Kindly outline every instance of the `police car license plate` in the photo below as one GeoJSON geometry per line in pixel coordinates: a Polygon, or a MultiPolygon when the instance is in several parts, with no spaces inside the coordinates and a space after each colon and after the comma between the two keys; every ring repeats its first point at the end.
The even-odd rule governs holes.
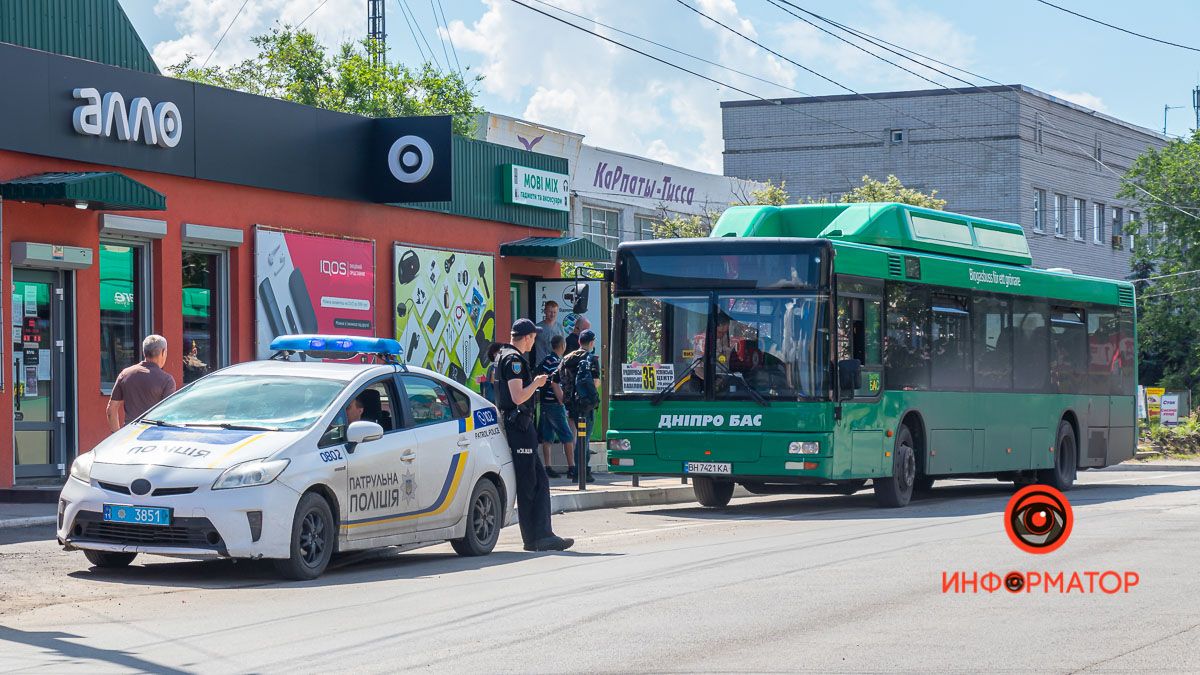
{"type": "Polygon", "coordinates": [[[732,468],[730,463],[709,462],[685,462],[683,467],[684,473],[693,474],[721,474],[726,475],[731,474],[732,468]]]}
{"type": "Polygon", "coordinates": [[[172,514],[171,508],[155,507],[148,507],[113,504],[103,504],[102,520],[106,522],[114,522],[158,526],[171,526],[172,514]]]}

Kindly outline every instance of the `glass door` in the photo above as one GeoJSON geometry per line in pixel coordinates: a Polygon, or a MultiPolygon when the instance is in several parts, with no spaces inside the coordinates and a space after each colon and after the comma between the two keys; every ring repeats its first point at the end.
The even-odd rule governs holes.
{"type": "Polygon", "coordinates": [[[60,477],[64,474],[66,438],[68,429],[66,390],[64,307],[62,275],[56,272],[25,270],[14,270],[12,298],[11,327],[15,474],[16,478],[60,477]]]}
{"type": "MultiPolygon", "coordinates": [[[[529,288],[528,282],[524,280],[510,280],[510,324],[520,318],[530,318],[536,322],[540,320],[540,317],[534,317],[529,314],[528,298],[529,288]]],[[[497,339],[504,335],[505,331],[498,331],[497,339]]]]}

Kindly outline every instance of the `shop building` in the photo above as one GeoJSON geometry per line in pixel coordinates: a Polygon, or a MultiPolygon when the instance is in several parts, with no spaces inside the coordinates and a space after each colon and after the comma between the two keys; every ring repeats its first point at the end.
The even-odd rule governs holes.
{"type": "Polygon", "coordinates": [[[10,102],[0,134],[0,275],[7,290],[0,298],[12,334],[3,355],[13,367],[0,370],[0,403],[14,410],[0,425],[0,488],[61,481],[75,454],[89,449],[108,434],[105,409],[116,373],[140,359],[140,340],[153,331],[169,340],[168,371],[181,385],[219,367],[264,356],[270,336],[285,332],[335,332],[399,337],[414,364],[433,366],[468,383],[484,370],[480,354],[512,320],[513,287],[559,276],[559,258],[604,259],[607,253],[586,240],[567,237],[568,212],[539,202],[555,198],[543,185],[533,185],[514,200],[506,180],[515,165],[542,174],[566,174],[566,159],[449,135],[448,118],[366,119],[161,77],[148,59],[133,59],[145,50],[121,14],[107,36],[114,44],[97,51],[88,25],[68,26],[89,40],[65,38],[40,50],[0,43],[0,81],[10,102]]]}

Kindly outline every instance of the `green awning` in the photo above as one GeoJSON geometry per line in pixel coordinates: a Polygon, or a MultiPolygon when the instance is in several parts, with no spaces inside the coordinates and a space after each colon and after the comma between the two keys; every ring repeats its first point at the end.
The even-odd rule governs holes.
{"type": "Polygon", "coordinates": [[[104,210],[166,211],[166,199],[163,194],[122,174],[114,172],[74,172],[70,173],[47,173],[28,176],[0,183],[0,198],[12,200],[69,206],[85,204],[87,209],[104,210]]]}
{"type": "Polygon", "coordinates": [[[612,262],[612,253],[589,239],[578,237],[531,237],[502,244],[499,251],[502,256],[515,256],[531,258],[556,259],[572,261],[612,262]]]}

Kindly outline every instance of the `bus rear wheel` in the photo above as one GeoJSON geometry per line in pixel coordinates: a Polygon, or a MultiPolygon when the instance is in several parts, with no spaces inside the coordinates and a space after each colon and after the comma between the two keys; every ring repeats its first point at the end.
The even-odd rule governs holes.
{"type": "Polygon", "coordinates": [[[895,448],[893,452],[893,467],[891,476],[873,480],[873,486],[877,502],[881,507],[894,508],[906,506],[911,500],[917,476],[913,435],[907,426],[901,426],[896,436],[895,448]]]}
{"type": "Polygon", "coordinates": [[[735,485],[731,482],[704,476],[697,476],[692,478],[694,492],[699,503],[707,507],[724,507],[730,502],[735,485]]]}
{"type": "Polygon", "coordinates": [[[1055,445],[1055,460],[1054,467],[1038,471],[1038,482],[1064,492],[1071,488],[1076,477],[1077,469],[1077,445],[1073,428],[1069,422],[1062,420],[1058,428],[1055,445]]]}

